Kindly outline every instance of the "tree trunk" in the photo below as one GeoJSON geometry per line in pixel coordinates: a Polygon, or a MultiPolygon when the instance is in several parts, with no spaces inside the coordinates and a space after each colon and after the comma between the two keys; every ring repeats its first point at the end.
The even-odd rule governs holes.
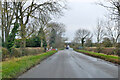
{"type": "Polygon", "coordinates": [[[2,5],[1,6],[1,11],[2,21],[1,19],[2,25],[1,24],[2,30],[2,46],[4,46],[4,40],[5,42],[4,37],[4,17],[2,5]]]}
{"type": "Polygon", "coordinates": [[[86,38],[83,38],[81,39],[82,47],[84,47],[84,41],[85,43],[84,39],[86,38]]]}
{"type": "Polygon", "coordinates": [[[22,24],[21,27],[21,35],[22,41],[21,48],[25,48],[26,46],[26,36],[25,38],[26,34],[25,29],[25,25],[22,24]]]}
{"type": "Polygon", "coordinates": [[[25,29],[25,25],[22,24],[21,27],[21,39],[22,37],[21,41],[22,39],[21,43],[20,48],[21,46],[22,56],[24,56],[26,55],[25,51],[26,43],[26,39],[25,35],[26,35],[25,29]]]}
{"type": "Polygon", "coordinates": [[[41,38],[41,49],[43,46],[43,42],[41,38]]]}

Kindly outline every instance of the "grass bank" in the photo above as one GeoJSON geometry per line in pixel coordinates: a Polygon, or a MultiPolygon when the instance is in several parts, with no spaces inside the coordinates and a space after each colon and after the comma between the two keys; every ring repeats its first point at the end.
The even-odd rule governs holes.
{"type": "Polygon", "coordinates": [[[86,54],[87,55],[99,58],[103,59],[110,62],[120,64],[120,57],[112,55],[108,55],[100,53],[93,52],[82,50],[75,49],[75,51],[86,54]]]}
{"type": "Polygon", "coordinates": [[[39,62],[46,58],[52,55],[58,51],[50,51],[48,52],[36,55],[26,56],[18,58],[10,59],[12,60],[2,62],[2,76],[3,80],[5,78],[16,78],[21,74],[28,70],[39,63],[41,63],[39,62]]]}

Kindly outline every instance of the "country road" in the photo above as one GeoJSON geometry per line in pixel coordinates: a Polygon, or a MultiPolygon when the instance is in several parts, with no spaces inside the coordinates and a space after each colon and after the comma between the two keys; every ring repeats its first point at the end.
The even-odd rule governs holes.
{"type": "Polygon", "coordinates": [[[117,78],[118,76],[118,67],[113,64],[100,59],[95,58],[76,52],[75,52],[72,48],[68,50],[62,50],[57,52],[57,53],[43,61],[38,65],[28,71],[19,77],[20,78],[117,78]]]}

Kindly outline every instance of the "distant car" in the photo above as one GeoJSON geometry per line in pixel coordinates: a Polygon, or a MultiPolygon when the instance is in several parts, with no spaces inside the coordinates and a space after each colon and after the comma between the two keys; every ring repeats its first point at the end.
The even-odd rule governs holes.
{"type": "Polygon", "coordinates": [[[69,49],[69,47],[66,47],[66,49],[69,49]]]}

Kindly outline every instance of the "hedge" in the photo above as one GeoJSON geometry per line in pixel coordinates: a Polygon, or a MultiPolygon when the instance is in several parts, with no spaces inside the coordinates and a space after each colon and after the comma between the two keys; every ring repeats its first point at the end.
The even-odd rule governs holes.
{"type": "Polygon", "coordinates": [[[44,48],[26,48],[22,49],[18,48],[12,48],[11,53],[5,48],[2,48],[2,60],[4,60],[8,58],[17,57],[25,56],[29,55],[33,55],[40,54],[44,52],[44,48]],[[23,51],[23,52],[22,53],[22,51],[23,51]],[[24,54],[23,55],[23,53],[24,53],[24,54]]]}
{"type": "Polygon", "coordinates": [[[91,56],[95,57],[100,58],[113,63],[120,64],[120,57],[119,56],[109,55],[104,54],[100,53],[93,52],[82,50],[75,49],[75,51],[85,54],[91,56]]]}

